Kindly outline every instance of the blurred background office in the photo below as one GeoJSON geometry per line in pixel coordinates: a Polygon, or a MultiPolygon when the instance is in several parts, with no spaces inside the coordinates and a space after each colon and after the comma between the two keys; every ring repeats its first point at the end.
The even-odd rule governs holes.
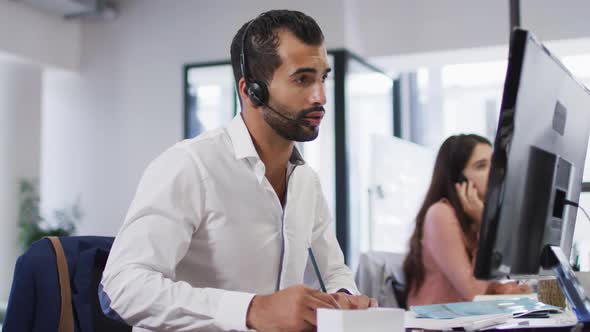
{"type": "MultiPolygon", "coordinates": [[[[355,269],[360,253],[372,250],[405,253],[416,213],[430,179],[435,152],[446,137],[459,133],[475,133],[494,140],[506,67],[510,26],[516,22],[533,32],[557,54],[577,78],[590,85],[590,33],[587,22],[590,2],[582,0],[555,1],[545,0],[499,1],[449,0],[445,1],[353,0],[298,1],[274,0],[239,1],[235,0],[123,0],[107,2],[96,0],[0,0],[0,243],[0,307],[8,297],[15,259],[22,251],[18,233],[23,210],[20,180],[38,181],[41,214],[46,219],[44,227],[54,227],[65,219],[74,219],[77,235],[115,235],[121,224],[140,177],[148,162],[173,143],[227,123],[238,110],[228,53],[231,39],[241,24],[268,9],[286,8],[300,10],[315,18],[324,31],[333,73],[327,83],[328,109],[318,140],[300,146],[308,163],[319,172],[335,221],[336,232],[349,264],[355,269]],[[71,212],[72,201],[82,216],[71,212]]],[[[590,223],[579,220],[574,237],[582,268],[587,270],[590,243],[581,236],[590,232],[590,223]]],[[[590,207],[590,172],[586,173],[581,201],[581,205],[590,207]]]]}

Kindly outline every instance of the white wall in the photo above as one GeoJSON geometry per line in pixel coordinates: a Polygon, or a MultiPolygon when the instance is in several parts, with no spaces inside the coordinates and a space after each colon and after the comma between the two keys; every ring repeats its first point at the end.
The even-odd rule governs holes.
{"type": "Polygon", "coordinates": [[[521,0],[521,5],[522,27],[529,29],[535,33],[543,41],[555,40],[585,38],[590,37],[590,31],[588,23],[588,13],[590,13],[590,2],[585,0],[570,0],[561,2],[550,0],[521,0]]]}
{"type": "Polygon", "coordinates": [[[41,72],[39,68],[27,65],[2,61],[0,65],[0,228],[0,302],[5,301],[8,297],[10,287],[12,276],[15,261],[20,252],[17,240],[18,229],[17,225],[19,205],[19,179],[24,178],[35,178],[39,176],[40,151],[40,116],[41,72]]]}
{"type": "Polygon", "coordinates": [[[371,56],[418,53],[449,49],[476,47],[500,44],[506,42],[508,30],[508,1],[464,0],[450,0],[440,1],[418,0],[409,1],[399,0],[367,0],[359,9],[360,24],[366,47],[361,53],[366,56],[371,56]]]}
{"type": "Polygon", "coordinates": [[[70,206],[80,194],[82,211],[85,215],[79,228],[81,234],[105,235],[113,235],[116,229],[112,227],[103,227],[104,223],[108,224],[110,216],[115,213],[119,223],[128,203],[128,196],[121,196],[122,191],[121,177],[128,161],[119,157],[121,140],[119,136],[122,132],[116,105],[120,103],[120,99],[116,93],[118,87],[113,87],[114,91],[109,91],[111,71],[100,67],[93,70],[84,70],[81,74],[55,70],[45,70],[43,77],[42,146],[41,179],[41,192],[44,214],[50,216],[53,210],[70,206]],[[90,108],[89,103],[99,100],[100,104],[90,108]]]}
{"type": "Polygon", "coordinates": [[[0,54],[12,55],[33,63],[59,67],[74,70],[78,68],[79,60],[79,52],[80,24],[75,21],[65,21],[61,18],[44,13],[33,9],[15,1],[5,0],[0,0],[0,54]]]}
{"type": "MultiPolygon", "coordinates": [[[[121,223],[142,171],[150,160],[182,137],[182,66],[187,63],[229,59],[230,40],[240,25],[265,10],[273,8],[299,9],[313,16],[323,28],[328,48],[348,47],[365,56],[420,53],[507,44],[508,35],[508,2],[480,0],[411,1],[393,0],[323,0],[319,6],[318,1],[304,0],[297,2],[282,0],[239,1],[235,0],[202,1],[182,0],[169,1],[147,0],[120,0],[120,17],[114,22],[82,24],[80,74],[48,73],[45,80],[44,105],[44,132],[43,193],[50,207],[70,201],[80,192],[86,217],[80,229],[81,234],[114,234],[121,223]]],[[[571,0],[568,8],[557,9],[551,0],[524,0],[523,5],[523,23],[538,30],[541,38],[557,38],[589,35],[585,23],[588,6],[583,0],[571,0]]]]}
{"type": "Polygon", "coordinates": [[[49,66],[74,70],[78,68],[79,60],[79,50],[80,24],[76,22],[66,22],[59,17],[55,17],[32,9],[14,1],[0,0],[0,227],[0,302],[7,300],[15,261],[21,251],[18,245],[18,229],[17,224],[19,204],[19,178],[40,178],[41,150],[41,114],[42,66],[49,66]]]}
{"type": "MultiPolygon", "coordinates": [[[[437,2],[425,0],[416,0],[409,2],[398,0],[367,0],[368,4],[360,8],[361,34],[367,38],[364,42],[365,48],[358,52],[369,57],[376,64],[392,74],[422,66],[484,61],[495,61],[506,57],[508,50],[509,26],[509,1],[463,0],[448,0],[437,2]],[[391,16],[391,20],[377,19],[383,11],[391,16]]],[[[575,52],[585,52],[590,45],[586,13],[590,12],[590,2],[582,0],[569,0],[566,7],[563,3],[549,0],[521,0],[521,26],[532,31],[540,40],[549,45],[551,50],[559,54],[575,52]]]]}
{"type": "MultiPolygon", "coordinates": [[[[467,0],[448,0],[442,1],[420,0],[407,1],[403,0],[359,0],[357,16],[360,22],[360,34],[365,38],[364,43],[365,49],[358,51],[364,56],[383,56],[444,51],[445,50],[486,47],[507,44],[509,33],[509,1],[467,0]]],[[[543,40],[566,39],[588,37],[590,33],[587,22],[587,14],[590,10],[590,2],[583,0],[572,0],[565,2],[546,0],[521,0],[521,26],[533,31],[543,40]]]]}

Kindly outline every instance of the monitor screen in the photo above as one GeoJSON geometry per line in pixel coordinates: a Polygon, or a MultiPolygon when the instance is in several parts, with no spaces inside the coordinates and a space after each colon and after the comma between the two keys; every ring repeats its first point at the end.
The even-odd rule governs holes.
{"type": "Polygon", "coordinates": [[[479,245],[475,266],[475,276],[480,279],[496,279],[508,275],[512,277],[527,277],[541,273],[540,263],[541,253],[547,245],[560,246],[566,255],[570,255],[576,215],[576,208],[564,204],[566,200],[578,202],[582,183],[582,178],[590,128],[590,92],[573,78],[571,74],[555,56],[528,31],[517,29],[512,33],[499,122],[493,152],[479,245]]]}

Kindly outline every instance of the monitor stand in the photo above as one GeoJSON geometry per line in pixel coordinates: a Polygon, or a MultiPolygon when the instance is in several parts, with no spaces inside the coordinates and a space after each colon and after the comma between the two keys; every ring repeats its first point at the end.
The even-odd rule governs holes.
{"type": "Polygon", "coordinates": [[[543,268],[553,270],[557,278],[560,287],[572,309],[576,315],[579,322],[585,325],[590,324],[590,300],[576,277],[574,272],[571,268],[568,260],[559,246],[546,246],[542,255],[542,264],[543,268]]]}

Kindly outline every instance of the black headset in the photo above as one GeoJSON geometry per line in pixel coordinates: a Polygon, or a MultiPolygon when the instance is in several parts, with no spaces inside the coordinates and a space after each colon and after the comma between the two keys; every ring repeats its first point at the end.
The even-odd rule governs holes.
{"type": "Polygon", "coordinates": [[[262,16],[265,14],[263,14],[250,21],[246,27],[243,33],[242,40],[240,58],[240,66],[242,75],[245,81],[247,94],[250,100],[257,106],[262,106],[267,104],[269,98],[269,94],[267,86],[263,81],[257,80],[251,77],[248,71],[248,67],[245,49],[247,35],[251,25],[262,16]]]}

